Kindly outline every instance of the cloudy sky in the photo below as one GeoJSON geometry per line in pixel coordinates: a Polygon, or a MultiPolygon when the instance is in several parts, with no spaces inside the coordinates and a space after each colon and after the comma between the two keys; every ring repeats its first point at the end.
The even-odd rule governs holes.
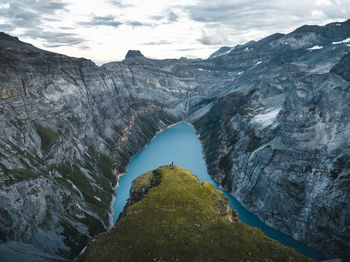
{"type": "Polygon", "coordinates": [[[317,24],[322,25],[335,21],[344,21],[350,18],[350,0],[304,0],[300,1],[292,0],[0,0],[0,30],[19,37],[23,40],[44,49],[72,56],[89,58],[100,64],[109,61],[122,60],[129,49],[140,49],[144,55],[154,58],[178,58],[182,56],[205,58],[221,46],[232,46],[252,40],[256,40],[276,32],[287,33],[304,24],[317,24]]]}

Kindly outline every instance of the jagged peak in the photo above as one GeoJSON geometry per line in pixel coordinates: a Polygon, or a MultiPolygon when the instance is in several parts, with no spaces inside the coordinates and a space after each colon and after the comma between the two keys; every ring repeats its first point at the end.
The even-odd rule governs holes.
{"type": "Polygon", "coordinates": [[[144,55],[138,50],[129,50],[126,55],[125,58],[126,59],[133,58],[137,58],[141,57],[144,58],[144,55]]]}

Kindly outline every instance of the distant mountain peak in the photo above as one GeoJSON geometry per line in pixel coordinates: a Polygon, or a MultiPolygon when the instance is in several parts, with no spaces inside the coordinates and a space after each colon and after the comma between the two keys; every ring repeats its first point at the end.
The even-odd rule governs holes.
{"type": "Polygon", "coordinates": [[[136,58],[140,57],[144,58],[144,55],[138,50],[129,50],[126,55],[125,58],[126,59],[132,58],[136,58]]]}
{"type": "Polygon", "coordinates": [[[208,57],[208,59],[214,58],[219,56],[227,54],[232,48],[227,46],[224,46],[220,48],[208,57]]]}

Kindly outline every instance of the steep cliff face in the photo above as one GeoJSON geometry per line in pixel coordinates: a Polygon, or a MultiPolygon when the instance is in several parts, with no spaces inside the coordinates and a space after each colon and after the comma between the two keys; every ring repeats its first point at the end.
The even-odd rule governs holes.
{"type": "Polygon", "coordinates": [[[226,187],[247,207],[269,224],[333,256],[348,256],[349,244],[349,129],[349,47],[346,39],[350,37],[350,21],[319,27],[302,27],[287,35],[276,34],[256,42],[252,42],[226,50],[224,54],[200,61],[188,60],[158,60],[148,59],[138,52],[132,50],[124,61],[110,63],[99,67],[89,60],[73,58],[41,50],[5,34],[0,34],[0,122],[2,134],[0,141],[0,256],[5,262],[25,257],[27,261],[67,260],[76,256],[91,237],[109,228],[109,208],[117,175],[124,172],[129,159],[143,148],[158,131],[182,119],[192,122],[199,134],[210,173],[221,185],[226,187]]]}
{"type": "MultiPolygon", "coordinates": [[[[250,68],[241,70],[240,77],[245,79],[237,79],[233,91],[212,103],[209,112],[193,121],[204,147],[204,152],[210,172],[219,183],[233,193],[236,198],[268,224],[334,256],[340,255],[344,257],[350,257],[347,241],[350,232],[349,215],[349,170],[349,109],[348,55],[343,51],[349,48],[343,41],[322,40],[315,42],[318,37],[298,36],[305,31],[311,35],[309,28],[297,30],[287,36],[277,36],[278,39],[266,39],[249,45],[243,49],[255,55],[270,46],[287,40],[293,43],[288,52],[279,53],[281,47],[277,47],[276,54],[268,53],[266,58],[260,57],[253,72],[250,68]],[[311,48],[311,46],[320,43],[324,45],[320,48],[311,48]],[[292,41],[294,34],[298,34],[297,38],[292,41]],[[305,41],[310,43],[305,47],[305,41]],[[298,39],[303,42],[297,44],[298,39]]],[[[232,67],[245,65],[253,62],[248,55],[233,50],[228,55],[214,58],[223,63],[228,60],[232,67]],[[237,58],[243,56],[247,59],[237,58]]],[[[348,21],[346,27],[348,32],[348,21]]]]}
{"type": "MultiPolygon", "coordinates": [[[[40,50],[9,36],[4,36],[1,40],[1,70],[0,74],[2,97],[0,103],[2,137],[0,143],[1,160],[0,221],[1,242],[0,249],[0,257],[7,261],[12,261],[23,258],[27,261],[36,261],[52,259],[71,259],[76,256],[94,234],[104,231],[110,226],[110,206],[117,173],[123,171],[131,156],[138,152],[161,129],[179,120],[180,110],[170,106],[165,109],[162,103],[154,103],[146,98],[140,97],[127,86],[134,80],[128,77],[115,79],[90,61],[83,59],[76,59],[40,50]],[[113,153],[117,160],[113,165],[113,153]]],[[[125,75],[131,72],[125,66],[125,75]]]]}

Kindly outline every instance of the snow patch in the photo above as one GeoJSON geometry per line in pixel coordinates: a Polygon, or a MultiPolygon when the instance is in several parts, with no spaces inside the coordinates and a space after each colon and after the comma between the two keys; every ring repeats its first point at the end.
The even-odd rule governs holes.
{"type": "Polygon", "coordinates": [[[350,43],[350,38],[346,38],[348,39],[345,39],[341,41],[336,42],[332,42],[333,45],[346,43],[350,43]]]}
{"type": "Polygon", "coordinates": [[[318,50],[323,48],[323,46],[320,46],[316,45],[312,47],[307,49],[308,50],[312,51],[313,50],[318,50]]]}
{"type": "Polygon", "coordinates": [[[256,115],[252,120],[252,121],[261,125],[264,127],[266,127],[272,124],[277,116],[281,109],[281,107],[277,108],[275,108],[265,113],[256,115]]]}
{"type": "Polygon", "coordinates": [[[95,199],[99,201],[101,201],[101,199],[99,197],[95,196],[94,197],[95,199]]]}
{"type": "Polygon", "coordinates": [[[231,52],[234,48],[229,49],[228,51],[224,52],[218,56],[225,55],[231,52]]]}

